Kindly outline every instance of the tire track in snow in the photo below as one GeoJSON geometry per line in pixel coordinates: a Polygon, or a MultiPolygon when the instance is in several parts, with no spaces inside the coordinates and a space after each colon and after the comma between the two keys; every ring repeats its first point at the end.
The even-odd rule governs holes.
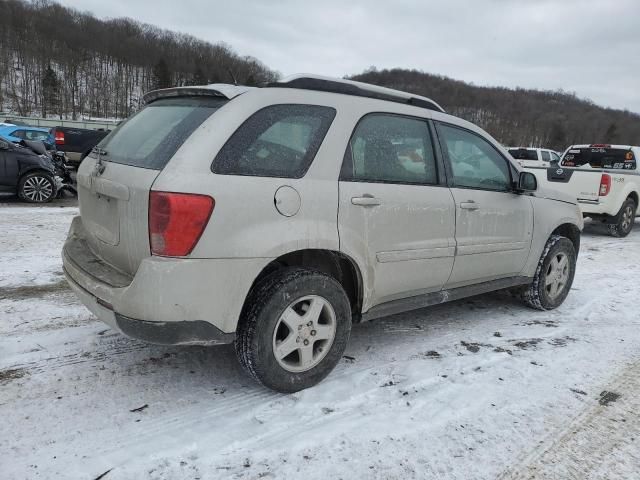
{"type": "Polygon", "coordinates": [[[551,434],[534,450],[528,454],[516,465],[506,470],[499,476],[499,480],[524,480],[557,479],[576,480],[616,478],[633,478],[640,469],[640,415],[640,362],[635,362],[627,367],[602,393],[613,392],[621,397],[607,403],[602,394],[597,403],[591,402],[591,406],[577,415],[562,432],[551,434]]]}

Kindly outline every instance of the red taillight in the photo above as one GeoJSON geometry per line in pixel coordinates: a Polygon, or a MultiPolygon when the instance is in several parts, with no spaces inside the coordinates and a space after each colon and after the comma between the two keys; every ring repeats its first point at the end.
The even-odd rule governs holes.
{"type": "Polygon", "coordinates": [[[155,255],[166,256],[186,256],[193,250],[204,230],[215,206],[215,200],[207,195],[151,191],[149,202],[149,235],[151,252],[155,255]]]}
{"type": "Polygon", "coordinates": [[[601,179],[599,193],[600,196],[606,196],[610,192],[611,186],[611,179],[610,175],[606,174],[602,174],[601,179]]]}
{"type": "Polygon", "coordinates": [[[55,144],[58,145],[64,145],[65,143],[65,135],[63,131],[56,131],[55,134],[55,144]]]}

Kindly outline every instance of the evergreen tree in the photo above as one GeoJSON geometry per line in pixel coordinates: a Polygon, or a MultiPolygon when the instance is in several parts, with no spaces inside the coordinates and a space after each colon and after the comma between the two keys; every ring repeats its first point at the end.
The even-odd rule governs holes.
{"type": "Polygon", "coordinates": [[[165,60],[163,58],[157,62],[153,68],[153,89],[159,89],[168,88],[173,86],[172,81],[172,76],[168,66],[165,60]]]}
{"type": "Polygon", "coordinates": [[[607,143],[612,144],[616,144],[618,141],[618,127],[616,123],[612,122],[609,126],[605,133],[604,138],[604,142],[607,143]]]}
{"type": "Polygon", "coordinates": [[[59,113],[60,109],[60,82],[55,71],[52,68],[50,64],[45,71],[42,80],[42,111],[43,117],[47,117],[48,114],[52,114],[59,113]]]}

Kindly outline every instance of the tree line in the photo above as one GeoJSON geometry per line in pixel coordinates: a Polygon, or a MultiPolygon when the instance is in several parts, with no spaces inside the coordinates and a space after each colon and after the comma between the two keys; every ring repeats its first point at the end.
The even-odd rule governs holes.
{"type": "Polygon", "coordinates": [[[255,58],[240,56],[224,43],[212,44],[187,35],[160,29],[154,26],[123,18],[100,20],[89,14],[46,0],[27,1],[21,0],[0,0],[0,110],[23,116],[45,116],[76,119],[84,117],[125,118],[140,107],[142,94],[155,88],[214,83],[230,83],[252,85],[275,80],[278,75],[255,58]]]}
{"type": "Polygon", "coordinates": [[[619,110],[601,107],[588,100],[577,98],[575,94],[562,91],[544,91],[495,87],[480,87],[442,76],[429,74],[418,70],[396,69],[378,70],[372,67],[366,71],[348,78],[356,80],[405,91],[428,97],[439,103],[447,112],[479,125],[506,146],[520,146],[545,147],[563,151],[570,144],[597,143],[640,145],[640,115],[626,110],[619,110]]]}
{"type": "MultiPolygon", "coordinates": [[[[142,95],[149,90],[174,86],[220,83],[255,85],[276,80],[279,75],[255,58],[240,56],[224,43],[211,44],[188,35],[172,32],[126,18],[101,20],[88,13],[65,7],[49,0],[0,0],[0,110],[16,115],[67,118],[125,118],[140,108],[142,95]]],[[[603,108],[563,91],[544,91],[476,86],[442,76],[406,69],[378,70],[374,67],[348,78],[406,91],[433,98],[449,112],[479,125],[504,144],[510,146],[542,146],[561,150],[573,143],[605,143],[640,144],[640,115],[628,111],[603,108]]]]}

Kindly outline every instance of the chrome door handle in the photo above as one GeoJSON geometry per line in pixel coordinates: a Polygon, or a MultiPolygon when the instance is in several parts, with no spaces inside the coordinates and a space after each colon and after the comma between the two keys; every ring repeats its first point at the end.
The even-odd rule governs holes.
{"type": "Polygon", "coordinates": [[[465,202],[461,202],[460,204],[460,208],[463,209],[471,210],[475,210],[479,209],[479,205],[474,201],[469,201],[465,202]]]}
{"type": "Polygon", "coordinates": [[[357,197],[352,197],[350,202],[354,205],[361,206],[377,206],[381,204],[381,201],[377,198],[371,195],[365,194],[363,196],[357,197]]]}

